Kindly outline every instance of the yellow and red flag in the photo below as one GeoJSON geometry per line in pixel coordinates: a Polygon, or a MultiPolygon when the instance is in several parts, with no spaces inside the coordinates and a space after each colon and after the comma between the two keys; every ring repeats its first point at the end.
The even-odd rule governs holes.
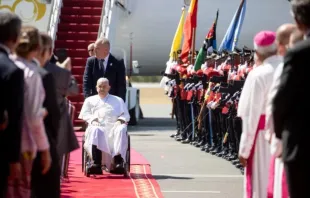
{"type": "Polygon", "coordinates": [[[191,0],[191,2],[186,19],[183,30],[184,38],[182,49],[181,58],[183,62],[187,62],[188,56],[189,53],[192,47],[193,38],[194,30],[197,26],[197,16],[198,4],[198,0],[191,0]]]}
{"type": "Polygon", "coordinates": [[[174,39],[172,43],[170,54],[170,60],[173,60],[175,57],[175,55],[180,48],[181,48],[183,33],[184,24],[185,14],[185,7],[182,8],[182,13],[180,19],[177,29],[175,33],[174,39]]]}

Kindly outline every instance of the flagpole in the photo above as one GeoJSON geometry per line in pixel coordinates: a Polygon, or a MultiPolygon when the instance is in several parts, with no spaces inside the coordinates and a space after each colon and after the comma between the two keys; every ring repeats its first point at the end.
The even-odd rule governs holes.
{"type": "Polygon", "coordinates": [[[190,63],[191,64],[193,65],[195,61],[194,57],[195,51],[195,46],[196,32],[196,28],[193,28],[192,43],[192,50],[191,48],[192,52],[190,63]]]}

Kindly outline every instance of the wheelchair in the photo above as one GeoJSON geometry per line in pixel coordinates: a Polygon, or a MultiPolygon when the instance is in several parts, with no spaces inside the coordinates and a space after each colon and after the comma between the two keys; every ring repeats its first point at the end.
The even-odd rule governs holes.
{"type": "MultiPolygon", "coordinates": [[[[82,144],[82,171],[86,177],[90,177],[90,175],[98,175],[96,174],[90,174],[88,170],[88,166],[90,165],[91,161],[91,159],[88,154],[84,148],[85,138],[85,134],[83,135],[82,144]]],[[[126,160],[124,160],[124,169],[123,176],[126,178],[128,178],[130,174],[130,140],[130,136],[127,131],[128,142],[128,146],[126,154],[126,160]]],[[[109,170],[105,167],[106,168],[102,168],[102,171],[109,172],[109,170]]],[[[116,175],[120,175],[122,174],[118,174],[116,175]]],[[[100,174],[101,175],[104,173],[100,174]]]]}

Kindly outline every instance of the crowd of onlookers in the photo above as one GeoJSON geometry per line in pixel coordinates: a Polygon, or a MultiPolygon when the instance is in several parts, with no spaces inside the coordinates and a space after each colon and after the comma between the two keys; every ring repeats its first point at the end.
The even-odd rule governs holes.
{"type": "MultiPolygon", "coordinates": [[[[310,0],[291,0],[291,14],[296,24],[284,24],[279,27],[276,32],[268,31],[259,32],[254,38],[255,62],[255,67],[246,78],[238,104],[238,109],[237,116],[241,117],[242,121],[242,132],[240,140],[239,153],[239,159],[241,163],[245,168],[245,182],[244,197],[271,198],[305,198],[309,197],[310,162],[307,158],[309,155],[309,120],[308,116],[310,109],[308,103],[308,98],[304,96],[310,86],[309,79],[310,67],[310,0]]],[[[286,12],[290,10],[280,10],[286,12]]]]}
{"type": "Polygon", "coordinates": [[[40,31],[36,28],[32,26],[25,26],[16,14],[9,12],[0,11],[0,104],[0,197],[13,198],[28,198],[32,197],[41,198],[55,198],[60,197],[61,167],[63,156],[78,148],[79,146],[73,130],[72,121],[68,112],[69,111],[67,96],[75,95],[79,93],[78,85],[71,73],[71,61],[68,57],[64,62],[59,63],[56,56],[53,53],[53,41],[49,35],[40,31]]]}

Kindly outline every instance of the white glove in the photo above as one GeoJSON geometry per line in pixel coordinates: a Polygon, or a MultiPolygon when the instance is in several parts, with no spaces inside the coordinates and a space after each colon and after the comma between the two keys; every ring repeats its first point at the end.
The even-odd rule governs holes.
{"type": "Polygon", "coordinates": [[[213,102],[211,105],[211,109],[215,109],[220,105],[216,102],[213,102]]]}
{"type": "Polygon", "coordinates": [[[207,105],[208,108],[211,108],[213,102],[209,102],[207,105]]]}

